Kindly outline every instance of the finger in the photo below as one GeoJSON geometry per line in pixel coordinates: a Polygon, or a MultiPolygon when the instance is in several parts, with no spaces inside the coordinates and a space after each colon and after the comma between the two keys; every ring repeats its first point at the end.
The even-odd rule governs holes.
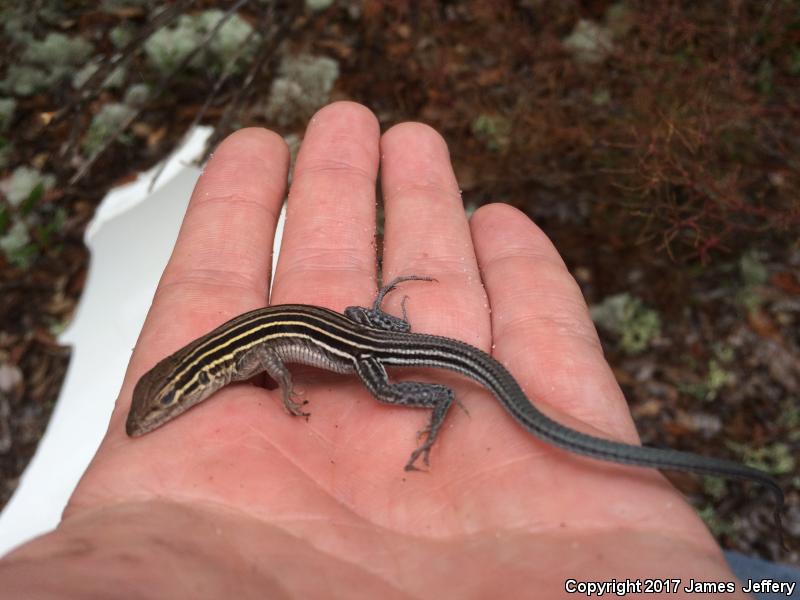
{"type": "Polygon", "coordinates": [[[472,216],[471,225],[477,255],[492,308],[493,353],[513,374],[531,400],[540,405],[549,405],[616,438],[635,443],[637,435],[623,395],[603,354],[601,346],[580,290],[555,248],[543,232],[521,212],[507,205],[495,204],[482,207],[472,216]]]}
{"type": "Polygon", "coordinates": [[[155,332],[161,342],[140,344],[158,353],[160,343],[168,345],[171,350],[233,316],[249,309],[265,304],[270,271],[270,259],[276,220],[284,194],[288,162],[288,149],[280,136],[266,130],[253,128],[234,133],[220,144],[197,183],[191,198],[172,254],[160,282],[142,335],[145,339],[155,332]]]}
{"type": "Polygon", "coordinates": [[[356,303],[369,303],[374,296],[375,280],[375,184],[379,160],[379,127],[375,116],[363,106],[350,102],[338,102],[321,109],[310,121],[297,160],[287,206],[287,217],[271,300],[273,304],[299,302],[322,305],[337,310],[356,303]]]}
{"type": "MultiPolygon", "coordinates": [[[[491,340],[485,292],[482,287],[460,192],[452,168],[446,143],[434,129],[420,123],[405,123],[388,130],[381,140],[382,170],[381,182],[386,210],[383,273],[384,282],[396,276],[412,274],[434,277],[438,283],[416,285],[408,309],[415,330],[456,337],[474,345],[486,348],[491,340]]],[[[386,303],[394,303],[395,310],[404,295],[397,294],[386,303]]]]}
{"type": "Polygon", "coordinates": [[[280,136],[266,130],[253,128],[239,131],[226,138],[219,146],[195,186],[172,254],[163,274],[131,360],[113,417],[111,430],[124,435],[121,425],[135,381],[159,360],[185,344],[239,313],[265,304],[269,277],[271,251],[277,215],[284,195],[288,163],[288,149],[280,136]]]}

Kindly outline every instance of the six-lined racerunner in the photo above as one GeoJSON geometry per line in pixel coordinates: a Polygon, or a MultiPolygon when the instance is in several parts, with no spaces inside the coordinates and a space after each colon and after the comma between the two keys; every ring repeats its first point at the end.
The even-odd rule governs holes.
{"type": "Polygon", "coordinates": [[[130,436],[139,436],[161,426],[230,383],[247,379],[264,371],[280,385],[286,409],[293,415],[306,415],[292,398],[292,379],[284,363],[300,363],[344,374],[355,373],[374,397],[385,403],[433,409],[424,442],[414,450],[404,468],[412,471],[421,455],[425,464],[455,394],[450,388],[437,384],[406,381],[391,383],[385,367],[405,366],[444,368],[466,376],[485,386],[520,425],[537,438],[572,453],[610,462],[662,469],[669,469],[755,481],[771,490],[776,500],[775,521],[781,534],[780,512],[785,499],[781,488],[768,473],[738,463],[687,452],[615,442],[579,432],[550,419],[530,402],[512,375],[498,361],[477,348],[451,338],[410,332],[408,320],[390,315],[381,309],[383,298],[402,281],[431,279],[426,277],[408,276],[396,278],[380,290],[372,308],[349,307],[342,314],[317,306],[293,304],[271,306],[247,312],[227,322],[160,361],[137,382],[125,428],[130,436]]]}

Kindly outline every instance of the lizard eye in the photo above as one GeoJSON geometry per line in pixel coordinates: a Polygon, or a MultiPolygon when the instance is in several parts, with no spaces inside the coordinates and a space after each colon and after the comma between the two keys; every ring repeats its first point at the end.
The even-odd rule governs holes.
{"type": "Polygon", "coordinates": [[[163,406],[167,406],[170,405],[173,401],[175,395],[175,391],[169,391],[161,398],[160,402],[163,406]]]}

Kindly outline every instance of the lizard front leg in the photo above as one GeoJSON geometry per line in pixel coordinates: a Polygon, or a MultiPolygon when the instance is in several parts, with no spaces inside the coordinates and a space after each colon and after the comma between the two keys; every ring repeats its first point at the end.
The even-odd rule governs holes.
{"type": "Polygon", "coordinates": [[[302,403],[295,402],[292,398],[297,395],[293,390],[292,375],[277,352],[264,346],[257,346],[240,357],[236,370],[239,380],[246,379],[260,372],[266,372],[271,378],[277,382],[281,390],[285,409],[290,415],[308,417],[309,413],[302,411],[302,403]]]}

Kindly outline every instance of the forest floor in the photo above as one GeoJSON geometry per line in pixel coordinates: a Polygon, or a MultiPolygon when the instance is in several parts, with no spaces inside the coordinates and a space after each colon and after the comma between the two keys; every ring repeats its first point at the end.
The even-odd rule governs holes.
{"type": "MultiPolygon", "coordinates": [[[[215,126],[216,140],[240,126],[269,126],[296,145],[313,110],[330,100],[351,99],[371,107],[385,128],[405,120],[424,121],[439,130],[448,142],[467,209],[500,200],[522,208],[551,237],[581,287],[600,331],[606,354],[627,397],[644,443],[731,458],[768,469],[787,491],[786,527],[790,545],[800,549],[800,270],[800,112],[795,95],[800,86],[800,12],[791,3],[713,2],[671,6],[597,0],[546,4],[536,0],[492,3],[463,1],[434,3],[339,2],[316,13],[295,2],[230,2],[228,12],[207,13],[220,2],[182,0],[157,16],[146,2],[105,2],[102,8],[65,10],[46,1],[36,17],[5,7],[0,90],[0,484],[0,508],[9,499],[45,428],[71,355],[56,339],[74,311],[85,281],[88,257],[81,238],[96,206],[112,186],[131,179],[166,156],[197,121],[215,126]]],[[[772,499],[754,486],[669,473],[671,480],[689,497],[724,547],[800,565],[800,551],[780,552],[772,523],[772,499]]]]}

